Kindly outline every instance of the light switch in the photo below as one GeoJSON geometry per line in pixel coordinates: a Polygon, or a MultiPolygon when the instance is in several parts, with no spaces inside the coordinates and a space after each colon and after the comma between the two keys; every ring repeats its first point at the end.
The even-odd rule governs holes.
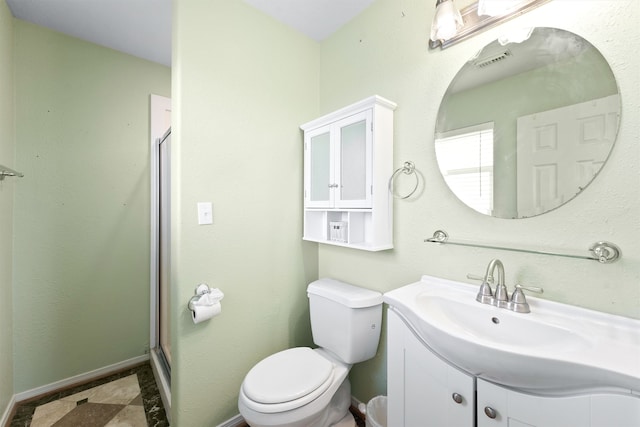
{"type": "Polygon", "coordinates": [[[200,225],[213,224],[212,211],[212,202],[197,202],[198,218],[198,224],[200,225]]]}

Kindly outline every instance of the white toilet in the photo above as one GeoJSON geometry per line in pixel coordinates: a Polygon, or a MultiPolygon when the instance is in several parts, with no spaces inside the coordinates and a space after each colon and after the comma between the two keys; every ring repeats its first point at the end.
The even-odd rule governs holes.
{"type": "Polygon", "coordinates": [[[331,279],[321,279],[309,284],[307,291],[310,307],[310,318],[314,343],[320,348],[299,347],[282,351],[265,358],[253,367],[246,376],[241,387],[238,405],[240,413],[251,427],[283,426],[290,427],[354,427],[356,423],[349,411],[351,400],[350,384],[347,377],[352,364],[373,358],[376,353],[380,336],[382,309],[382,293],[354,286],[331,279]]]}

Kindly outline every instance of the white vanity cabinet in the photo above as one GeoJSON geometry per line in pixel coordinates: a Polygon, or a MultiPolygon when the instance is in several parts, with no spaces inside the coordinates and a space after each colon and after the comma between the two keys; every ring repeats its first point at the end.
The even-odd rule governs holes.
{"type": "Polygon", "coordinates": [[[540,396],[515,391],[486,381],[463,372],[436,356],[392,308],[387,313],[387,364],[388,425],[394,427],[598,427],[640,427],[640,395],[630,393],[602,393],[587,391],[570,396],[540,396]]]}
{"type": "Polygon", "coordinates": [[[373,96],[300,126],[304,133],[304,229],[303,238],[307,240],[374,251],[392,248],[392,198],[388,191],[387,182],[392,173],[393,161],[393,111],[397,105],[379,96],[373,96]]]}
{"type": "Polygon", "coordinates": [[[414,427],[473,426],[475,419],[475,393],[474,378],[453,367],[436,356],[424,345],[392,310],[388,310],[387,323],[388,339],[387,343],[388,353],[387,385],[388,403],[388,425],[395,427],[414,427]]]}

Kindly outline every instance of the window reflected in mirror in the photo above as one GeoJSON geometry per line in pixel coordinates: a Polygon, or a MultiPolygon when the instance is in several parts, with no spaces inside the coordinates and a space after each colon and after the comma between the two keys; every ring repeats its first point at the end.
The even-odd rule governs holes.
{"type": "Polygon", "coordinates": [[[493,123],[487,123],[478,126],[454,130],[435,137],[435,147],[439,162],[440,171],[449,187],[457,197],[467,205],[481,213],[491,215],[493,210],[493,123]]]}

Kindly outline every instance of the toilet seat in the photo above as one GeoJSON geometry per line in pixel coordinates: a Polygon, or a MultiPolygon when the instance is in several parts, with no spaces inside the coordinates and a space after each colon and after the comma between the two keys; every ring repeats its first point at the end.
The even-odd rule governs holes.
{"type": "Polygon", "coordinates": [[[253,367],[245,378],[241,390],[246,404],[254,410],[265,413],[273,413],[286,411],[298,408],[309,403],[326,391],[333,382],[335,367],[332,362],[315,351],[307,347],[299,347],[282,351],[266,358],[253,367]]]}

